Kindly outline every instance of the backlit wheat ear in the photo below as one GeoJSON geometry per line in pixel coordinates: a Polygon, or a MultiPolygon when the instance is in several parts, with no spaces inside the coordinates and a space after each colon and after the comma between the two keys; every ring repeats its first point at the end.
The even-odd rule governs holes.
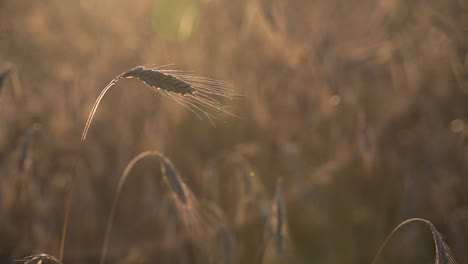
{"type": "Polygon", "coordinates": [[[161,89],[165,91],[170,93],[172,92],[184,95],[185,94],[190,94],[196,91],[194,87],[189,83],[182,80],[172,75],[163,73],[163,72],[156,70],[140,66],[130,70],[126,72],[121,76],[124,78],[135,78],[140,80],[144,82],[148,85],[155,88],[161,89]]]}
{"type": "Polygon", "coordinates": [[[160,70],[139,66],[121,74],[112,80],[101,92],[96,100],[87,120],[82,136],[81,141],[85,140],[94,115],[100,102],[107,91],[119,81],[123,78],[134,78],[142,81],[150,87],[158,90],[168,97],[192,112],[200,118],[204,114],[213,124],[214,113],[224,114],[235,116],[217,99],[213,96],[218,96],[228,98],[237,98],[241,96],[233,90],[231,85],[225,82],[197,76],[193,74],[175,70],[160,70]]]}
{"type": "Polygon", "coordinates": [[[401,223],[395,228],[392,231],[383,243],[379,249],[377,253],[372,262],[372,264],[375,264],[380,256],[384,248],[388,243],[395,233],[403,226],[409,223],[414,222],[421,222],[427,224],[430,228],[433,235],[435,246],[436,255],[435,264],[456,264],[453,254],[448,246],[444,241],[442,236],[431,222],[427,220],[419,218],[413,218],[405,221],[401,223]]]}
{"type": "Polygon", "coordinates": [[[34,255],[28,256],[18,260],[14,260],[17,262],[22,262],[25,264],[63,264],[58,259],[50,255],[44,254],[36,254],[38,255],[34,255]]]}
{"type": "Polygon", "coordinates": [[[189,197],[187,194],[186,188],[184,184],[178,175],[173,165],[169,159],[164,156],[161,152],[157,151],[145,151],[136,156],[128,163],[123,172],[119,180],[118,184],[112,204],[111,209],[106,227],[106,231],[103,245],[101,255],[100,263],[103,264],[105,260],[108,251],[108,247],[110,239],[110,234],[113,224],[116,207],[121,193],[126,181],[129,176],[131,171],[138,162],[147,157],[155,157],[160,159],[162,163],[161,165],[163,174],[168,182],[172,192],[177,197],[179,202],[185,205],[189,203],[189,197]]]}

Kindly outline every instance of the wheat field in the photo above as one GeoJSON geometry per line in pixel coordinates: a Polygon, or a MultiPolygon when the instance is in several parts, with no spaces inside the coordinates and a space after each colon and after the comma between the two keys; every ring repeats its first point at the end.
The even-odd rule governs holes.
{"type": "Polygon", "coordinates": [[[1,0],[0,5],[0,263],[52,264],[241,263],[318,263],[322,264],[353,263],[468,263],[468,2],[464,0],[401,1],[281,0],[115,0],[45,1],[1,0]]]}

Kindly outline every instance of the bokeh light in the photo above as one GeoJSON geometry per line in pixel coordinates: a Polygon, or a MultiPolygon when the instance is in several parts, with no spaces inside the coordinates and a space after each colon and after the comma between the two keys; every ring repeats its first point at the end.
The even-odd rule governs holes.
{"type": "Polygon", "coordinates": [[[177,42],[182,42],[188,40],[196,31],[198,25],[199,11],[197,4],[192,0],[158,0],[154,2],[152,22],[154,31],[161,35],[165,39],[177,42]]]}

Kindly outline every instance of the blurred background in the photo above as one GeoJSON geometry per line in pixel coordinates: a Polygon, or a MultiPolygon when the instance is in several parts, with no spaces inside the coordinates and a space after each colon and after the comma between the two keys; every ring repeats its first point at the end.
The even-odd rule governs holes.
{"type": "MultiPolygon", "coordinates": [[[[135,166],[123,190],[117,211],[106,263],[369,263],[390,231],[404,219],[422,217],[432,222],[445,237],[459,263],[468,263],[468,2],[464,0],[437,1],[365,0],[352,1],[334,0],[151,0],[131,1],[117,0],[45,1],[1,0],[0,5],[0,263],[8,263],[23,256],[42,252],[58,256],[66,193],[69,188],[75,158],[79,157],[75,190],[64,263],[98,263],[107,219],[119,177],[128,162],[144,150],[159,150],[169,156],[192,193],[191,200],[198,202],[192,213],[181,214],[172,201],[170,188],[163,180],[158,159],[144,159],[135,166]],[[136,65],[158,65],[175,64],[171,68],[230,82],[245,96],[241,100],[224,101],[239,118],[222,116],[215,121],[216,127],[136,80],[122,80],[104,97],[84,145],[80,150],[80,136],[90,110],[101,89],[117,75],[136,65]]],[[[428,263],[434,260],[434,243],[428,228],[418,223],[402,229],[383,252],[381,263],[428,263]]]]}

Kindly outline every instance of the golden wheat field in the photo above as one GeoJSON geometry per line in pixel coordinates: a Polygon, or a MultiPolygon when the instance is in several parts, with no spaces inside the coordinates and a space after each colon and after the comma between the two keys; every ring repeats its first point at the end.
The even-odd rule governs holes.
{"type": "Polygon", "coordinates": [[[0,0],[0,263],[51,264],[144,264],[148,263],[205,264],[287,264],[468,263],[468,1],[338,0],[48,0],[44,1],[0,0]]]}

